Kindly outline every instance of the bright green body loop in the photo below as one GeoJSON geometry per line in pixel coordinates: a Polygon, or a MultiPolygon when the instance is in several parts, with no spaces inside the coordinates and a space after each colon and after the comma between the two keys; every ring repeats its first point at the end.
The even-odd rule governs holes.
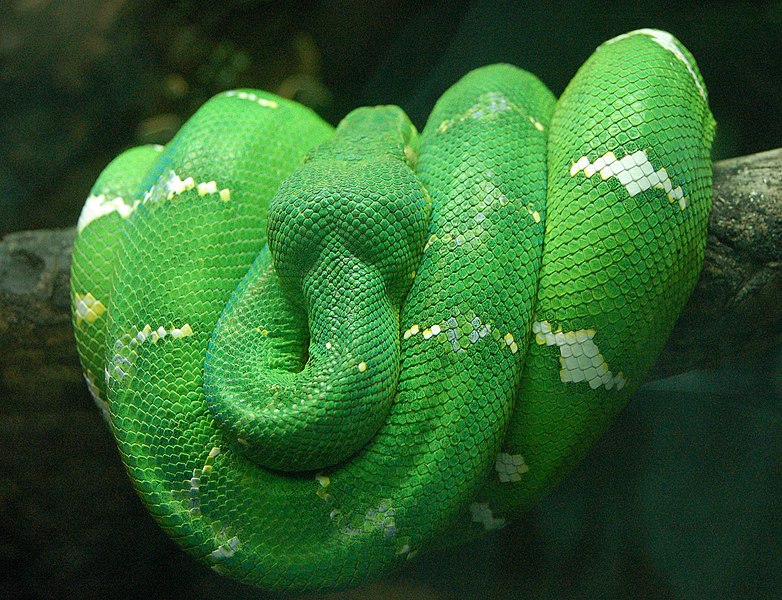
{"type": "Polygon", "coordinates": [[[138,147],[119,156],[100,176],[80,218],[72,272],[74,325],[82,363],[93,395],[106,412],[130,477],[154,517],[186,550],[227,575],[272,590],[342,589],[398,567],[417,553],[463,541],[499,527],[526,509],[561,479],[611,422],[654,361],[700,273],[711,201],[710,148],[714,127],[703,82],[691,54],[673,37],[658,30],[640,30],[609,40],[585,63],[558,101],[533,75],[506,64],[471,71],[439,99],[421,136],[398,107],[362,108],[347,116],[336,131],[296,103],[251,89],[226,92],[208,102],[166,147],[138,147]]]}

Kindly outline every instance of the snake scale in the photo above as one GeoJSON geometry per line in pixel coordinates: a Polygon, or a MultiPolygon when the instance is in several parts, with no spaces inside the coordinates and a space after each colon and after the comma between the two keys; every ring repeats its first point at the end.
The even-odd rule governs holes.
{"type": "Polygon", "coordinates": [[[166,146],[142,146],[122,153],[101,173],[80,216],[72,266],[73,319],[78,348],[90,390],[108,418],[127,472],[146,506],[172,539],[218,572],[267,589],[293,591],[347,588],[398,568],[415,555],[463,541],[499,527],[531,506],[578,462],[645,378],[700,273],[711,201],[710,149],[715,127],[701,75],[691,54],[670,34],[646,28],[618,36],[599,46],[557,100],[535,76],[511,65],[492,65],[470,72],[439,98],[421,135],[397,106],[358,108],[334,129],[302,105],[253,89],[223,92],[205,104],[166,146]]]}

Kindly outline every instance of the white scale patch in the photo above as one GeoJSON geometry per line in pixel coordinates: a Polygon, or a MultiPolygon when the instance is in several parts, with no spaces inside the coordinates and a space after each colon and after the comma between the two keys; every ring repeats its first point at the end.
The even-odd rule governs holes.
{"type": "Polygon", "coordinates": [[[490,508],[488,503],[473,502],[470,506],[472,521],[477,523],[481,523],[486,531],[496,530],[505,526],[506,520],[502,518],[495,518],[490,508]]]}
{"type": "Polygon", "coordinates": [[[326,501],[330,501],[332,498],[327,489],[330,483],[330,477],[320,474],[315,475],[315,479],[319,485],[316,491],[316,493],[322,500],[326,501]]]}
{"type": "MultiPolygon", "coordinates": [[[[396,554],[408,554],[409,559],[417,553],[411,550],[407,537],[397,538],[398,529],[396,522],[396,510],[391,504],[391,500],[381,500],[377,506],[372,506],[366,510],[362,519],[353,519],[336,507],[332,508],[329,513],[329,519],[334,525],[338,526],[343,534],[350,537],[370,534],[380,529],[386,539],[398,538],[396,554]]],[[[333,506],[333,497],[328,491],[331,482],[329,476],[319,473],[314,477],[317,484],[316,495],[324,501],[333,506]]]]}
{"type": "Polygon", "coordinates": [[[550,324],[546,321],[532,323],[537,345],[558,346],[560,351],[560,378],[563,383],[572,383],[587,382],[593,390],[603,385],[607,390],[613,389],[622,390],[626,381],[621,371],[615,375],[610,371],[604,358],[593,340],[595,329],[566,332],[559,331],[553,332],[550,324]]]}
{"type": "Polygon", "coordinates": [[[691,76],[702,98],[706,101],[707,97],[706,91],[700,82],[694,68],[681,49],[672,35],[664,31],[648,28],[643,28],[620,35],[606,42],[606,44],[611,44],[634,35],[645,35],[651,37],[653,41],[673,54],[678,60],[684,64],[691,76]]]}
{"type": "Polygon", "coordinates": [[[214,459],[221,453],[221,449],[215,446],[210,451],[203,466],[199,469],[197,468],[193,469],[192,476],[188,482],[189,484],[190,506],[189,511],[191,515],[196,516],[201,514],[200,505],[200,488],[203,480],[211,474],[214,464],[214,459]]]}
{"type": "MultiPolygon", "coordinates": [[[[157,199],[156,193],[161,189],[159,185],[154,185],[145,192],[142,201],[136,200],[130,204],[124,199],[120,197],[109,198],[102,194],[89,196],[81,212],[77,225],[77,232],[80,233],[89,223],[102,217],[116,212],[124,219],[129,217],[142,203],[157,199]]],[[[195,188],[200,196],[211,194],[216,194],[224,201],[228,201],[232,198],[229,188],[220,188],[214,180],[196,183],[192,177],[181,178],[177,173],[172,170],[162,185],[163,195],[169,200],[185,192],[195,188]]]]}
{"type": "MultiPolygon", "coordinates": [[[[451,345],[454,352],[458,353],[466,351],[462,344],[462,331],[456,318],[452,315],[448,320],[447,338],[451,345]]],[[[479,340],[484,338],[492,332],[491,323],[483,323],[480,317],[474,316],[470,321],[473,330],[467,336],[467,340],[470,345],[477,343],[479,340]]]]}
{"type": "Polygon", "coordinates": [[[503,340],[510,350],[513,355],[518,351],[518,346],[514,339],[513,334],[509,332],[503,336],[503,340]]]}
{"type": "Polygon", "coordinates": [[[217,547],[218,548],[210,553],[210,557],[214,560],[224,560],[233,556],[240,545],[240,541],[238,536],[233,536],[217,547]]]}
{"type": "Polygon", "coordinates": [[[616,177],[625,188],[631,197],[652,188],[663,189],[671,203],[676,202],[683,211],[687,205],[687,200],[680,186],[674,186],[664,167],[656,170],[648,158],[644,150],[639,150],[618,160],[612,151],[598,158],[592,163],[588,156],[583,156],[574,163],[570,170],[571,177],[582,171],[590,179],[595,173],[599,173],[604,181],[610,177],[616,177]]]}
{"type": "Polygon", "coordinates": [[[86,381],[89,392],[94,402],[99,409],[102,417],[108,426],[110,424],[110,414],[108,402],[101,398],[99,390],[95,381],[95,375],[90,371],[88,370],[83,374],[86,381]]]}
{"type": "Polygon", "coordinates": [[[234,90],[223,93],[225,97],[235,97],[239,99],[254,102],[263,107],[275,109],[279,107],[279,103],[272,100],[266,99],[252,93],[243,91],[234,90]]]}
{"type": "Polygon", "coordinates": [[[542,219],[542,218],[540,214],[537,210],[536,211],[532,205],[528,205],[526,208],[530,215],[531,216],[532,216],[535,223],[540,223],[542,219]]]}
{"type": "Polygon", "coordinates": [[[168,336],[175,339],[192,336],[193,332],[191,326],[187,324],[167,330],[161,325],[155,330],[148,324],[133,336],[126,334],[116,341],[114,345],[114,354],[105,372],[107,383],[110,377],[120,380],[130,374],[132,365],[135,358],[138,346],[148,341],[155,344],[160,340],[168,336]]]}
{"type": "Polygon", "coordinates": [[[519,348],[512,333],[508,332],[503,336],[492,329],[491,323],[482,321],[480,317],[474,316],[468,323],[473,329],[465,335],[456,317],[452,316],[444,324],[434,324],[429,327],[423,328],[418,324],[414,324],[403,332],[403,339],[407,340],[419,334],[426,340],[433,338],[445,332],[447,340],[450,344],[454,352],[459,353],[466,351],[469,346],[490,335],[501,343],[504,348],[508,348],[511,354],[516,354],[519,348]]]}
{"type": "Polygon", "coordinates": [[[525,116],[538,131],[543,131],[544,127],[542,123],[529,114],[523,107],[511,102],[501,92],[490,91],[481,95],[476,103],[465,111],[464,115],[443,121],[438,127],[438,131],[445,132],[456,123],[460,123],[468,119],[479,119],[488,115],[511,110],[515,111],[525,116]]]}
{"type": "Polygon", "coordinates": [[[495,462],[495,470],[498,474],[499,482],[516,482],[521,480],[521,476],[529,471],[529,467],[525,462],[523,456],[519,454],[498,453],[495,462]]]}
{"type": "Polygon", "coordinates": [[[115,212],[119,214],[122,218],[127,218],[134,211],[135,206],[131,204],[127,204],[123,198],[118,196],[110,198],[103,194],[97,195],[90,195],[87,199],[82,209],[77,224],[77,232],[81,233],[84,228],[93,221],[99,218],[115,212]]]}
{"type": "MultiPolygon", "coordinates": [[[[87,199],[82,209],[77,224],[77,233],[80,233],[88,224],[97,219],[112,213],[117,212],[122,218],[126,218],[134,211],[138,204],[138,201],[128,204],[123,197],[117,196],[110,198],[103,194],[91,194],[87,199]]],[[[153,145],[153,149],[158,152],[162,152],[164,147],[160,145],[153,145]]]]}
{"type": "MultiPolygon", "coordinates": [[[[432,233],[428,238],[423,251],[425,256],[434,243],[438,243],[450,251],[473,252],[480,246],[484,246],[491,235],[487,235],[493,227],[493,220],[496,213],[512,203],[517,205],[521,200],[509,198],[494,182],[495,174],[491,169],[485,169],[482,173],[473,178],[475,189],[469,193],[480,201],[475,205],[474,223],[472,227],[460,221],[443,221],[439,233],[432,233]]],[[[524,207],[532,219],[537,224],[542,224],[543,216],[534,203],[527,203],[524,207]]]]}
{"type": "MultiPolygon", "coordinates": [[[[219,190],[216,182],[212,181],[196,183],[192,176],[182,179],[176,172],[172,170],[163,184],[162,191],[168,201],[185,192],[195,188],[199,196],[204,196],[210,194],[218,194],[221,199],[225,201],[230,200],[230,191],[227,187],[219,190]]],[[[147,202],[156,198],[155,193],[158,189],[156,185],[146,192],[143,202],[147,202]]]]}
{"type": "MultiPolygon", "coordinates": [[[[395,519],[396,511],[388,502],[382,502],[376,507],[372,507],[368,509],[364,516],[364,522],[361,527],[361,532],[366,532],[378,529],[383,531],[384,537],[388,539],[396,537],[397,533],[397,528],[395,519]]],[[[350,535],[359,530],[357,530],[348,525],[345,531],[346,534],[350,535]]]]}

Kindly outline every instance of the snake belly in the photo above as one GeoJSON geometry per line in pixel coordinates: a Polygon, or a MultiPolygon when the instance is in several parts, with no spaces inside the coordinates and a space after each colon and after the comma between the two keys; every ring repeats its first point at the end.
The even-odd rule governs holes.
{"type": "Polygon", "coordinates": [[[207,102],[166,146],[133,148],[114,159],[97,180],[80,218],[72,268],[73,317],[78,349],[90,390],[107,417],[129,476],[152,516],[183,548],[221,573],[270,590],[299,591],[347,588],[398,568],[416,554],[474,538],[525,511],[569,471],[611,422],[654,362],[700,273],[711,201],[710,149],[714,126],[703,81],[691,54],[667,32],[640,29],[607,41],[584,64],[558,101],[535,76],[510,65],[491,65],[468,73],[439,99],[421,135],[398,107],[357,108],[334,130],[307,108],[258,90],[227,91],[207,102]]]}

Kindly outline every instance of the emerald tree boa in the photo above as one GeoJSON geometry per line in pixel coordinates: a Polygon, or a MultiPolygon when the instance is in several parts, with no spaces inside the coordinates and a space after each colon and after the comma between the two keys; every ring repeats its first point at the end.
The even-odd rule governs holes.
{"type": "Polygon", "coordinates": [[[72,271],[74,329],[89,388],[107,416],[128,474],[151,514],[182,547],[220,572],[270,590],[343,589],[399,567],[417,554],[469,539],[499,527],[532,505],[576,464],[629,398],[653,363],[700,273],[711,201],[710,149],[714,128],[705,86],[692,56],[674,37],[659,30],[638,30],[607,41],[585,62],[558,101],[536,77],[511,65],[491,65],[468,73],[439,99],[420,135],[399,107],[357,108],[334,129],[301,105],[261,91],[239,90],[222,93],[206,103],[165,147],[145,146],[125,151],[101,173],[80,217],[72,271]]]}

